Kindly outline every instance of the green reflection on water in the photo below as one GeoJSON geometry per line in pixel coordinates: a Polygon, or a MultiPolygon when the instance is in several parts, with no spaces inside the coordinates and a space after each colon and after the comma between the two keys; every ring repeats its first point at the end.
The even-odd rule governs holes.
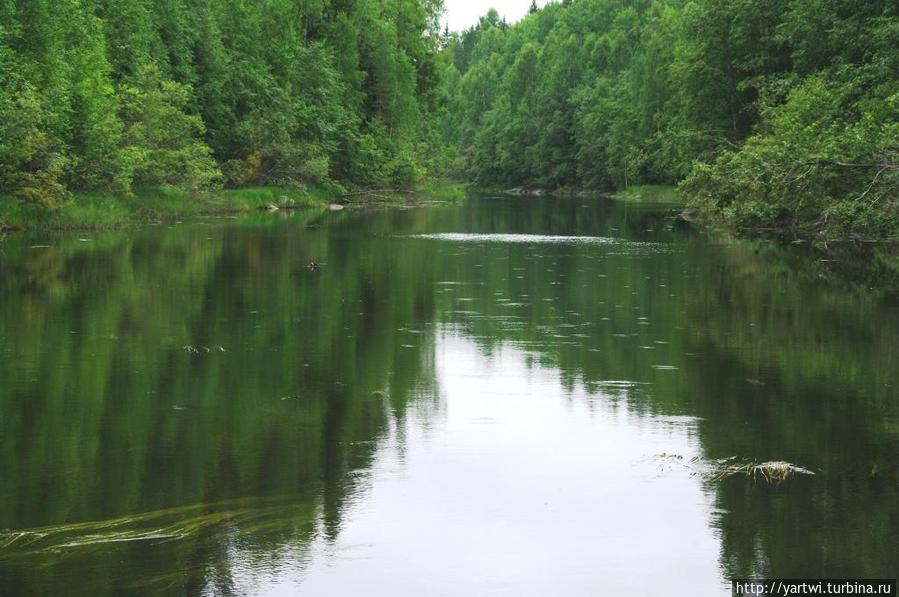
{"type": "Polygon", "coordinates": [[[0,587],[22,594],[46,594],[79,577],[78,591],[99,596],[126,590],[229,593],[234,570],[258,567],[280,549],[307,550],[317,537],[336,540],[347,508],[365,500],[367,477],[381,445],[400,445],[410,407],[428,414],[415,425],[440,417],[434,350],[442,333],[459,334],[476,342],[485,356],[513,344],[542,366],[555,369],[569,388],[582,383],[594,400],[613,401],[636,413],[693,416],[703,457],[786,460],[818,472],[775,487],[736,478],[708,485],[716,506],[709,519],[720,535],[722,576],[885,576],[899,568],[896,533],[899,510],[899,314],[891,285],[822,280],[827,271],[811,253],[759,244],[721,242],[675,223],[673,207],[628,205],[609,201],[473,198],[460,207],[257,218],[76,238],[7,238],[0,246],[0,471],[0,587]],[[598,242],[547,242],[559,237],[591,237],[598,242]],[[313,258],[324,265],[318,273],[305,267],[313,258]]]}

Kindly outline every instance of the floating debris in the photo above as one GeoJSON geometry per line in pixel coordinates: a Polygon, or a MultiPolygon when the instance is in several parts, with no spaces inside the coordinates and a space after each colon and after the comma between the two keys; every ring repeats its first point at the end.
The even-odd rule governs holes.
{"type": "Polygon", "coordinates": [[[814,472],[784,461],[776,461],[759,463],[750,461],[743,461],[734,457],[713,462],[711,469],[705,476],[713,481],[719,481],[733,476],[742,475],[756,480],[761,479],[770,484],[778,485],[796,475],[814,475],[814,472]]]}
{"type": "Polygon", "coordinates": [[[200,354],[202,351],[208,354],[214,352],[214,351],[223,353],[227,352],[225,348],[219,345],[211,347],[203,346],[199,347],[195,347],[190,345],[186,345],[181,348],[185,351],[192,354],[200,354]]]}
{"type": "Polygon", "coordinates": [[[759,462],[733,457],[717,460],[707,460],[697,457],[688,460],[683,455],[662,453],[654,456],[652,460],[665,464],[678,464],[691,471],[691,476],[699,476],[711,482],[717,482],[736,476],[742,476],[756,481],[761,480],[772,485],[779,485],[797,475],[815,475],[814,471],[783,461],[759,462]]]}

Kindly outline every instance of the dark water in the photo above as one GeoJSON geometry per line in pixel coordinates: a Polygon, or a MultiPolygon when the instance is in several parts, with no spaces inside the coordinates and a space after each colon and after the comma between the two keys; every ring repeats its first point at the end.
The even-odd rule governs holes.
{"type": "Polygon", "coordinates": [[[0,249],[0,595],[206,594],[211,595],[727,595],[730,577],[896,577],[899,556],[899,300],[875,278],[848,283],[803,249],[723,240],[675,223],[673,207],[627,205],[609,201],[473,198],[464,204],[403,211],[256,217],[79,237],[6,237],[0,249]],[[775,484],[741,475],[716,478],[716,460],[734,457],[743,462],[785,461],[812,471],[775,484]],[[318,273],[305,268],[312,258],[324,264],[318,273]]]}

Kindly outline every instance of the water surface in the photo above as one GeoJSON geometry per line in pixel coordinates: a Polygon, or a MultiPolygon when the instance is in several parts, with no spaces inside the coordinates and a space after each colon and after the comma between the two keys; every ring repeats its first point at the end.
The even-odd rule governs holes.
{"type": "Polygon", "coordinates": [[[899,567],[899,300],[879,279],[848,282],[802,248],[733,241],[677,223],[675,206],[638,206],[606,200],[475,197],[459,205],[368,213],[352,212],[215,220],[107,234],[4,238],[0,252],[0,594],[419,595],[728,595],[730,577],[894,577],[899,567]],[[706,468],[726,457],[748,462],[785,461],[815,472],[775,485],[743,476],[710,479],[706,468]],[[323,264],[317,273],[305,267],[313,259],[323,264]]]}

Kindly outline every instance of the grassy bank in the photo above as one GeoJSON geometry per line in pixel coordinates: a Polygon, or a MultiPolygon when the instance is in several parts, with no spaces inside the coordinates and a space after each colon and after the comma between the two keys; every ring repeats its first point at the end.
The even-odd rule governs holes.
{"type": "Polygon", "coordinates": [[[465,187],[461,184],[446,180],[432,180],[416,187],[415,192],[422,200],[439,201],[458,201],[464,199],[466,194],[465,187]]]}
{"type": "MultiPolygon", "coordinates": [[[[339,195],[320,187],[308,186],[300,189],[274,187],[237,189],[197,194],[192,194],[173,187],[165,187],[139,190],[129,196],[94,193],[75,193],[70,200],[57,209],[49,210],[10,197],[0,196],[0,231],[33,230],[98,230],[119,228],[137,224],[165,222],[206,215],[219,215],[263,211],[271,205],[296,208],[321,208],[333,203],[367,203],[368,199],[366,193],[339,195]]],[[[393,195],[397,202],[421,200],[449,201],[464,198],[464,190],[460,185],[444,181],[432,181],[417,187],[413,195],[393,195]]]]}
{"type": "Polygon", "coordinates": [[[285,188],[252,188],[193,194],[171,187],[141,189],[129,196],[94,193],[75,193],[70,200],[57,209],[49,210],[8,197],[0,197],[0,229],[15,230],[47,229],[66,230],[109,229],[136,224],[169,221],[196,216],[248,212],[265,209],[269,205],[291,204],[295,207],[312,207],[328,205],[329,194],[322,188],[289,189],[285,188]]]}

